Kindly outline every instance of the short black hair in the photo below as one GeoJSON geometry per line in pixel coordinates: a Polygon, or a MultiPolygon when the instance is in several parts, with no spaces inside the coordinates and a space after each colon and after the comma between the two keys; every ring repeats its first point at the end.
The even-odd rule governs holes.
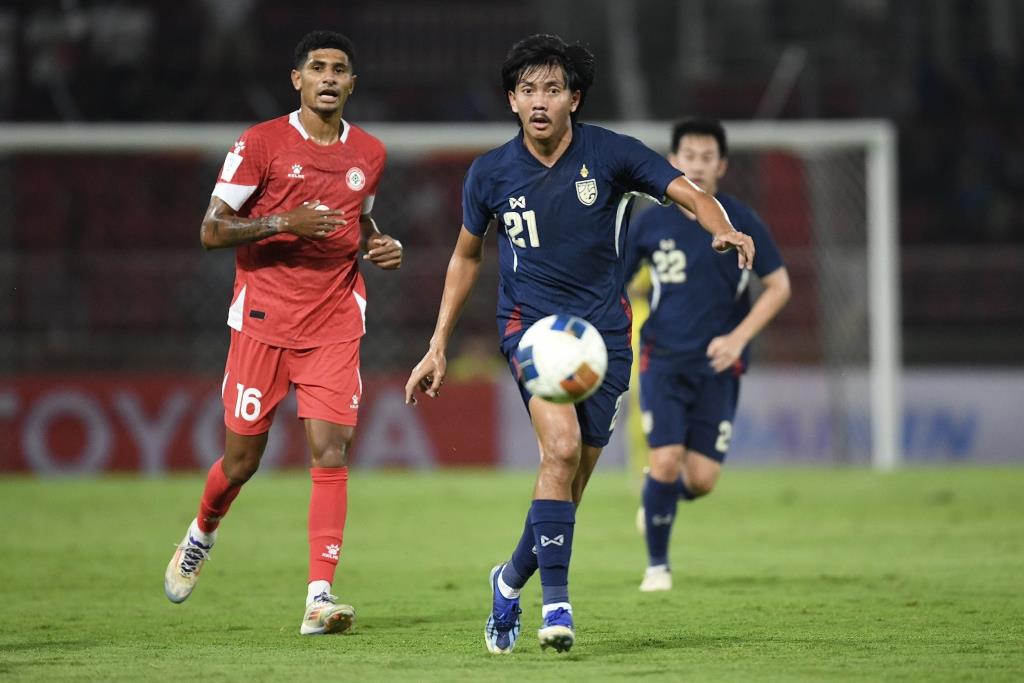
{"type": "Polygon", "coordinates": [[[578,43],[570,45],[558,36],[549,34],[534,34],[515,43],[508,52],[501,67],[502,86],[506,92],[514,91],[523,75],[536,69],[548,67],[561,67],[566,76],[567,86],[571,92],[580,91],[580,100],[576,111],[570,115],[574,123],[581,110],[587,93],[594,80],[595,66],[595,56],[585,47],[578,43]]]}
{"type": "Polygon", "coordinates": [[[294,54],[295,70],[301,70],[307,59],[309,52],[320,49],[338,49],[346,54],[353,69],[355,60],[354,45],[348,37],[334,31],[316,30],[305,35],[296,46],[294,54]]]}
{"type": "Polygon", "coordinates": [[[718,145],[720,157],[724,158],[728,156],[728,148],[725,130],[720,121],[716,119],[695,117],[682,120],[675,125],[672,132],[672,143],[671,152],[675,153],[682,138],[686,135],[702,135],[714,137],[718,145]]]}

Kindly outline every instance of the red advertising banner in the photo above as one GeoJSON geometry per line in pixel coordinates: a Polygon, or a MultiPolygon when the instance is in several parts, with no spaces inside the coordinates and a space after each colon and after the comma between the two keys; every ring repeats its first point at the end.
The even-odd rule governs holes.
{"type": "MultiPolygon", "coordinates": [[[[218,379],[202,376],[143,375],[117,376],[80,376],[25,376],[0,380],[0,472],[31,472],[54,475],[100,473],[110,471],[138,471],[147,475],[206,467],[220,456],[223,445],[223,410],[218,379]]],[[[446,384],[443,400],[421,400],[417,406],[404,405],[404,377],[367,377],[352,458],[353,465],[372,467],[400,467],[421,469],[450,466],[493,466],[498,464],[499,403],[493,382],[446,384]]],[[[291,394],[278,408],[261,467],[305,466],[309,457],[302,424],[296,417],[295,399],[291,394]]]]}

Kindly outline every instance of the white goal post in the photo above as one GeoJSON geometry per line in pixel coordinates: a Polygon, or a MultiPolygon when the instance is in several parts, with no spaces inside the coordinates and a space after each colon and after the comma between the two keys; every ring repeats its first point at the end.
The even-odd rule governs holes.
{"type": "MultiPolygon", "coordinates": [[[[827,172],[834,194],[843,183],[843,174],[858,173],[855,183],[864,185],[855,195],[863,198],[863,245],[858,247],[865,255],[866,298],[864,316],[868,329],[866,337],[868,393],[871,429],[870,458],[875,469],[892,470],[902,463],[901,331],[900,324],[896,135],[894,126],[886,120],[860,120],[856,121],[726,122],[731,152],[758,153],[775,150],[812,162],[830,153],[851,153],[842,173],[827,172]]],[[[221,156],[246,125],[242,123],[214,124],[165,124],[0,124],[0,154],[23,153],[198,151],[221,156]]],[[[412,158],[436,152],[476,151],[499,145],[515,133],[515,124],[511,123],[450,123],[446,124],[384,123],[367,124],[365,129],[384,140],[392,159],[412,158]]],[[[665,151],[672,122],[663,121],[600,123],[614,130],[637,137],[654,149],[665,151]]],[[[824,301],[823,311],[846,304],[840,294],[838,300],[824,301]]]]}

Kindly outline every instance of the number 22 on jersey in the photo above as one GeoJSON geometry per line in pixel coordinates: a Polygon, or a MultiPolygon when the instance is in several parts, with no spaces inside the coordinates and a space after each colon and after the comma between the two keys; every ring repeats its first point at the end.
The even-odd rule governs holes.
{"type": "Polygon", "coordinates": [[[665,283],[681,283],[686,281],[686,257],[683,251],[675,248],[674,240],[664,240],[661,245],[661,249],[652,253],[651,258],[659,280],[665,283]]]}

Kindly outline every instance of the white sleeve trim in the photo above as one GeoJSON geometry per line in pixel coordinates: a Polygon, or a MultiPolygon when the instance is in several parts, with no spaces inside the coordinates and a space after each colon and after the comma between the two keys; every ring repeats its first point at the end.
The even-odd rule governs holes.
{"type": "Polygon", "coordinates": [[[257,186],[255,185],[240,185],[220,182],[222,183],[217,183],[211,195],[216,196],[224,201],[237,212],[242,206],[253,194],[257,186]]]}
{"type": "Polygon", "coordinates": [[[361,214],[365,215],[371,213],[374,203],[375,199],[375,195],[367,195],[364,199],[362,203],[361,210],[361,214]]]}

